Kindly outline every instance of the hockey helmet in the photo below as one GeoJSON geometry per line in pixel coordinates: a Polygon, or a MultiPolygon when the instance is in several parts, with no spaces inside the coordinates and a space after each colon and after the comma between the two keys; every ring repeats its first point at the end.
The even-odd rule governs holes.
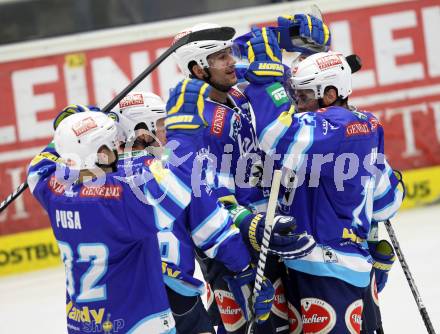
{"type": "Polygon", "coordinates": [[[174,39],[174,43],[178,41],[181,38],[189,34],[194,34],[192,41],[178,48],[174,53],[174,57],[179,67],[185,76],[189,77],[191,73],[189,66],[194,62],[204,68],[209,67],[208,60],[208,56],[227,48],[233,47],[233,43],[232,39],[235,34],[235,29],[228,27],[222,27],[216,24],[206,23],[200,23],[188,29],[185,29],[177,34],[174,39]]]}
{"type": "Polygon", "coordinates": [[[153,133],[156,131],[156,123],[158,120],[166,117],[166,104],[158,95],[148,92],[132,92],[119,102],[119,109],[116,113],[118,117],[119,124],[125,136],[125,141],[130,141],[134,140],[136,136],[135,131],[141,124],[145,124],[148,130],[153,133]]]}
{"type": "Polygon", "coordinates": [[[295,91],[300,90],[313,90],[315,99],[323,98],[324,94],[326,88],[332,86],[337,89],[338,95],[341,99],[347,98],[352,92],[351,69],[345,58],[341,53],[331,52],[322,52],[310,56],[298,63],[296,68],[294,69],[292,78],[291,79],[292,86],[295,91]]]}

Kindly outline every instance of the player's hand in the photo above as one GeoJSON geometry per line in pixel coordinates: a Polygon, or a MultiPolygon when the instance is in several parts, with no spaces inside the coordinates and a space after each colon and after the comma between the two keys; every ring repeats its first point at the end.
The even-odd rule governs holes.
{"type": "Polygon", "coordinates": [[[273,304],[275,291],[269,279],[263,278],[260,291],[256,293],[255,297],[254,308],[256,323],[260,324],[264,322],[269,318],[271,310],[273,304]]]}
{"type": "Polygon", "coordinates": [[[55,118],[53,122],[53,127],[55,131],[63,119],[80,112],[91,111],[96,111],[101,112],[100,108],[91,105],[71,104],[63,109],[55,118]]]}
{"type": "Polygon", "coordinates": [[[280,47],[290,52],[300,52],[304,54],[311,54],[319,52],[324,52],[328,51],[331,43],[331,34],[326,24],[321,20],[309,14],[297,14],[293,16],[282,16],[278,17],[278,36],[280,43],[280,47]]]}
{"type": "MultiPolygon", "coordinates": [[[[250,268],[233,276],[226,276],[224,278],[227,283],[230,290],[234,296],[235,300],[242,310],[246,320],[249,320],[252,308],[250,304],[252,299],[251,294],[252,288],[255,281],[256,273],[256,269],[250,268]]],[[[268,279],[264,278],[262,283],[260,292],[255,297],[255,301],[253,309],[254,310],[257,323],[262,323],[268,319],[273,302],[274,296],[274,289],[271,283],[268,279]]]]}
{"type": "Polygon", "coordinates": [[[247,52],[247,56],[250,64],[245,76],[248,81],[252,83],[263,84],[275,81],[283,81],[284,71],[284,67],[282,63],[282,57],[281,50],[278,44],[277,38],[271,29],[265,27],[261,28],[253,28],[252,31],[253,37],[246,42],[247,52]]]}
{"type": "Polygon", "coordinates": [[[396,257],[392,245],[386,240],[382,240],[378,241],[368,242],[369,251],[374,260],[373,264],[378,292],[382,291],[386,283],[388,278],[388,274],[394,262],[396,257]]]}
{"type": "Polygon", "coordinates": [[[299,233],[295,233],[296,227],[295,219],[290,216],[277,215],[274,219],[274,223],[271,235],[268,252],[280,256],[282,259],[289,260],[300,258],[310,253],[316,245],[314,238],[306,232],[299,233]]]}
{"type": "Polygon", "coordinates": [[[178,83],[176,87],[172,89],[166,106],[167,114],[165,124],[166,130],[185,129],[196,129],[207,124],[203,117],[204,100],[208,97],[212,87],[204,81],[196,79],[185,79],[178,83]],[[186,115],[190,117],[180,117],[186,115]]]}

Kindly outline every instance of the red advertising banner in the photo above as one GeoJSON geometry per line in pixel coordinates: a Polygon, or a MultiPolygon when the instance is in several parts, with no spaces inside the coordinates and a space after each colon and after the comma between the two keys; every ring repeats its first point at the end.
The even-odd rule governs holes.
{"type": "MultiPolygon", "coordinates": [[[[402,169],[408,169],[431,166],[440,164],[440,44],[438,38],[440,27],[440,5],[438,0],[419,0],[329,13],[324,15],[325,21],[329,24],[333,38],[333,49],[347,54],[356,53],[363,59],[363,69],[354,76],[354,93],[350,102],[378,115],[386,130],[386,150],[393,166],[402,169]]],[[[4,198],[25,179],[26,166],[35,154],[52,139],[52,120],[56,113],[69,103],[96,104],[102,107],[108,102],[167,48],[171,41],[171,37],[89,50],[78,50],[73,53],[25,59],[0,64],[0,199],[4,198]]],[[[44,213],[27,191],[0,216],[0,235],[47,227],[48,223],[44,213]]],[[[142,89],[151,90],[166,97],[169,88],[173,87],[181,76],[171,56],[142,83],[142,89]]]]}

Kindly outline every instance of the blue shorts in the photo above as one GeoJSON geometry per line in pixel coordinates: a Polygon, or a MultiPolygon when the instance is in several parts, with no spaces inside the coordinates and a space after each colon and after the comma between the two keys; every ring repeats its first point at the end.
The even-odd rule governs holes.
{"type": "MultiPolygon", "coordinates": [[[[207,303],[208,313],[211,318],[213,324],[219,326],[224,333],[233,334],[246,334],[247,323],[239,306],[236,302],[223,277],[234,275],[224,265],[197,252],[197,258],[206,282],[208,283],[208,298],[207,303]]],[[[288,328],[287,315],[282,313],[288,308],[281,304],[285,301],[282,284],[279,279],[275,285],[277,292],[282,293],[278,296],[275,296],[276,301],[271,313],[269,319],[262,324],[256,326],[254,330],[254,334],[265,334],[269,333],[288,334],[288,328]]],[[[266,277],[270,271],[272,274],[269,278],[273,279],[278,276],[277,269],[282,269],[285,274],[285,265],[279,263],[277,258],[268,257],[266,277]]]]}
{"type": "Polygon", "coordinates": [[[371,275],[371,279],[370,284],[368,288],[365,292],[364,301],[364,307],[362,317],[362,333],[365,334],[375,333],[378,329],[382,329],[382,324],[381,315],[379,307],[378,293],[375,280],[374,271],[372,269],[371,275]]]}
{"type": "Polygon", "coordinates": [[[290,269],[288,269],[288,276],[284,282],[288,302],[290,329],[290,334],[298,334],[303,332],[310,333],[359,334],[361,329],[361,321],[363,306],[363,298],[366,292],[367,288],[359,288],[336,278],[311,275],[290,269]]]}

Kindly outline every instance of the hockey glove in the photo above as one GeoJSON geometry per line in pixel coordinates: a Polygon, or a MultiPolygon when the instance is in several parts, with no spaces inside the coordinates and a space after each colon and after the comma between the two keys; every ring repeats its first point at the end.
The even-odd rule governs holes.
{"type": "Polygon", "coordinates": [[[204,101],[208,96],[211,90],[211,86],[201,80],[193,79],[185,79],[177,84],[175,88],[171,90],[169,98],[166,105],[167,115],[165,123],[166,130],[183,129],[189,130],[199,128],[208,125],[203,116],[204,101]]]}
{"type": "Polygon", "coordinates": [[[71,104],[63,109],[55,118],[53,122],[53,126],[54,130],[56,130],[62,120],[76,113],[88,111],[96,111],[100,112],[101,111],[98,107],[90,105],[86,106],[86,105],[75,104],[71,104]]]}
{"type": "Polygon", "coordinates": [[[394,262],[396,257],[392,245],[386,240],[381,240],[377,242],[368,242],[369,251],[374,261],[373,266],[375,273],[376,281],[378,292],[382,291],[386,283],[388,278],[388,274],[394,262]]]}
{"type": "MultiPolygon", "coordinates": [[[[235,300],[242,310],[246,320],[250,320],[250,314],[252,309],[250,305],[252,298],[251,293],[253,285],[255,281],[256,273],[255,269],[250,268],[234,276],[227,276],[223,278],[227,283],[230,290],[234,296],[235,300]]],[[[255,301],[253,309],[255,313],[255,318],[257,323],[262,323],[268,319],[273,303],[275,291],[271,283],[268,279],[264,278],[262,283],[260,292],[255,297],[255,301]]]]}
{"type": "Polygon", "coordinates": [[[328,51],[331,43],[331,35],[327,25],[317,18],[308,14],[298,14],[293,16],[282,16],[278,17],[278,38],[280,47],[290,52],[299,52],[303,54],[308,55],[319,52],[324,52],[328,51]]]}
{"type": "MultiPolygon", "coordinates": [[[[313,237],[307,234],[306,232],[299,234],[293,232],[296,228],[296,224],[294,218],[289,216],[277,215],[274,219],[273,226],[268,249],[269,253],[277,255],[284,259],[296,259],[307,255],[312,251],[316,244],[313,237]]],[[[240,228],[241,233],[250,244],[255,251],[259,252],[264,233],[265,221],[265,215],[261,214],[253,215],[249,210],[242,206],[238,205],[230,205],[227,207],[235,225],[240,228]]]]}
{"type": "Polygon", "coordinates": [[[276,81],[282,82],[284,74],[284,66],[282,63],[282,56],[280,47],[274,33],[268,28],[264,27],[262,28],[253,28],[252,31],[254,37],[247,41],[247,54],[250,65],[248,70],[245,75],[245,78],[251,83],[264,84],[276,81]]]}

